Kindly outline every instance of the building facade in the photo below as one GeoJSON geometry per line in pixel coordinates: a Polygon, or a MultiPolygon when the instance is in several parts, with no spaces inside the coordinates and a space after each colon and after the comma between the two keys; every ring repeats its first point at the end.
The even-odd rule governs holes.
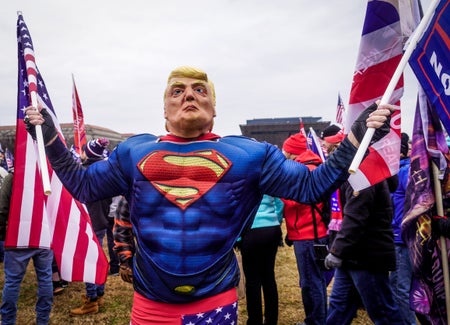
{"type": "Polygon", "coordinates": [[[307,135],[311,127],[313,128],[317,135],[320,136],[321,131],[330,125],[330,121],[322,121],[320,117],[291,117],[289,118],[271,118],[247,120],[245,125],[240,125],[240,128],[242,135],[253,138],[259,141],[264,141],[276,145],[281,148],[284,141],[291,135],[299,132],[301,123],[302,121],[307,135]]]}

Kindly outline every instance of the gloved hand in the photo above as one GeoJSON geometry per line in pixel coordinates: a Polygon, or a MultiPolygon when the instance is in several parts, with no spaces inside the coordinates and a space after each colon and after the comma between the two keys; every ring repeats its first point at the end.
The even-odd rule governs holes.
{"type": "MultiPolygon", "coordinates": [[[[53,122],[52,118],[45,108],[43,108],[40,112],[45,121],[41,126],[44,142],[44,144],[46,144],[52,140],[57,136],[57,131],[53,122]]],[[[26,128],[28,132],[32,137],[35,141],[36,139],[36,134],[35,125],[31,124],[31,122],[26,118],[25,117],[24,121],[26,125],[26,128]]]]}
{"type": "MultiPolygon", "coordinates": [[[[377,104],[373,102],[373,104],[366,108],[358,117],[354,122],[351,127],[351,131],[358,142],[361,143],[364,136],[367,130],[366,121],[370,114],[370,113],[374,112],[377,108],[377,104]]],[[[389,115],[383,125],[379,128],[375,129],[375,132],[371,140],[370,145],[376,142],[382,138],[390,132],[390,115],[389,115]]]]}
{"type": "Polygon", "coordinates": [[[121,277],[122,280],[129,283],[133,283],[133,272],[131,266],[130,267],[128,263],[124,263],[120,265],[119,273],[121,277]]]}
{"type": "Polygon", "coordinates": [[[324,263],[326,269],[337,268],[341,267],[342,263],[342,259],[341,259],[330,253],[326,256],[324,263]]]}
{"type": "Polygon", "coordinates": [[[285,242],[287,246],[291,247],[293,245],[293,241],[288,238],[288,235],[286,235],[284,239],[284,243],[285,242]]]}
{"type": "Polygon", "coordinates": [[[432,218],[431,229],[433,234],[439,237],[439,236],[443,236],[447,238],[450,238],[450,220],[446,217],[433,216],[432,218]]]}

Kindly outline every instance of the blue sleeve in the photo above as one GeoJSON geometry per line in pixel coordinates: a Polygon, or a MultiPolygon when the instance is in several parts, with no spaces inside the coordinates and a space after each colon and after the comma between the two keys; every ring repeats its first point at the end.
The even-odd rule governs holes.
{"type": "Polygon", "coordinates": [[[332,194],[349,176],[348,169],[357,150],[346,137],[339,147],[326,161],[317,168],[311,171],[304,165],[294,161],[286,159],[278,148],[270,145],[265,163],[262,167],[261,178],[260,184],[262,192],[272,196],[294,200],[298,202],[307,204],[319,202],[332,194]]]}
{"type": "Polygon", "coordinates": [[[68,191],[78,200],[83,203],[98,201],[99,200],[124,194],[128,191],[130,181],[123,172],[123,168],[120,163],[118,150],[114,150],[109,159],[97,162],[85,169],[79,164],[73,160],[71,154],[60,139],[58,137],[51,145],[46,147],[47,156],[51,163],[52,167],[68,191]]]}

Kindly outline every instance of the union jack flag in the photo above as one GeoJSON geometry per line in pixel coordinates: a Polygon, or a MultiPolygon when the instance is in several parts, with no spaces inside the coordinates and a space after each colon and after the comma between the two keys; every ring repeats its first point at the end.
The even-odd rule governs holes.
{"type": "Polygon", "coordinates": [[[106,257],[96,238],[91,225],[89,216],[81,203],[73,199],[54,173],[49,169],[52,193],[49,197],[45,195],[40,175],[40,171],[37,157],[38,153],[36,144],[27,132],[23,121],[25,108],[30,105],[30,97],[34,91],[38,100],[49,113],[58,129],[60,138],[63,138],[60,127],[43,79],[36,65],[32,40],[28,29],[20,12],[17,23],[18,59],[18,94],[15,157],[15,173],[5,246],[9,248],[52,248],[63,279],[71,282],[75,281],[95,283],[100,284],[106,281],[108,266],[106,257]]]}
{"type": "MultiPolygon", "coordinates": [[[[355,70],[348,108],[346,113],[345,130],[350,130],[352,124],[361,112],[371,104],[382,97],[403,55],[403,42],[406,32],[403,31],[401,22],[405,19],[412,17],[413,13],[411,6],[400,6],[399,1],[375,0],[370,0],[367,5],[367,9],[362,34],[359,53],[355,70]]],[[[398,110],[391,115],[391,132],[382,139],[372,145],[369,149],[369,155],[361,164],[357,172],[349,177],[349,182],[356,191],[369,187],[397,173],[399,168],[400,136],[400,111],[398,110]]],[[[395,88],[389,102],[398,105],[403,93],[403,77],[401,77],[395,88]]]]}

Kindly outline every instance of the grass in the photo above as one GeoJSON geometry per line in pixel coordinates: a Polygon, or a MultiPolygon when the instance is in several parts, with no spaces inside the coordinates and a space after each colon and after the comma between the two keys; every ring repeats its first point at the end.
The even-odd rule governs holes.
{"type": "MultiPolygon", "coordinates": [[[[70,283],[62,294],[54,297],[54,303],[50,321],[51,325],[71,324],[96,325],[128,325],[132,303],[132,296],[133,292],[131,284],[123,282],[119,276],[109,276],[106,284],[105,297],[105,305],[97,314],[73,317],[69,316],[69,310],[81,306],[81,295],[85,293],[85,287],[83,283],[70,283]]],[[[279,295],[279,325],[290,325],[304,320],[304,316],[298,282],[298,275],[293,248],[284,246],[280,248],[277,255],[276,268],[276,273],[279,295]]],[[[22,284],[18,303],[17,324],[25,325],[34,324],[35,316],[34,310],[36,301],[36,279],[33,267],[30,262],[27,274],[22,284]]],[[[239,320],[238,325],[245,325],[247,316],[245,298],[239,301],[239,320]]],[[[373,324],[363,311],[359,311],[358,316],[351,324],[373,324]]],[[[3,266],[0,270],[0,285],[3,286],[3,266]]]]}

